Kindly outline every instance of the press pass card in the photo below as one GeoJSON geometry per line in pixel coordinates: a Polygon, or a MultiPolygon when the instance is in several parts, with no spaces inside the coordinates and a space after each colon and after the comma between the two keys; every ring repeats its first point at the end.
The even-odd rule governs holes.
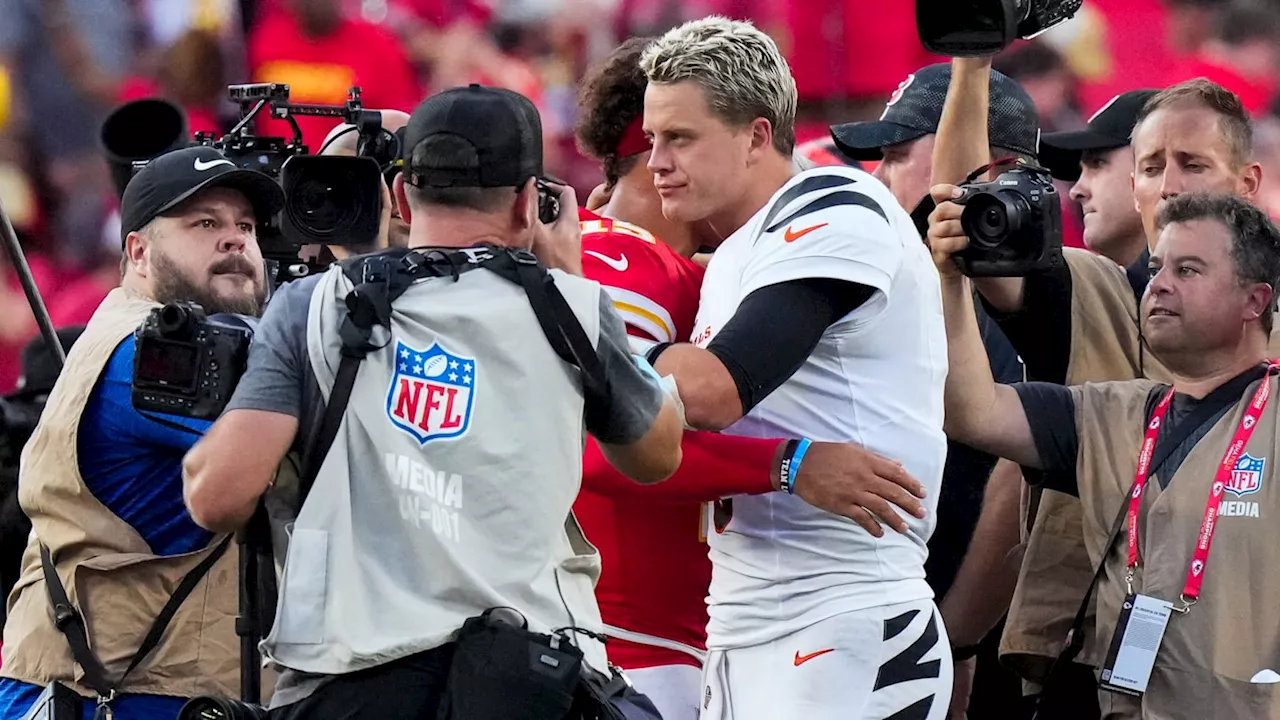
{"type": "Polygon", "coordinates": [[[1171,615],[1172,603],[1139,594],[1130,594],[1124,601],[1100,678],[1102,688],[1139,697],[1145,692],[1166,627],[1171,615]]]}

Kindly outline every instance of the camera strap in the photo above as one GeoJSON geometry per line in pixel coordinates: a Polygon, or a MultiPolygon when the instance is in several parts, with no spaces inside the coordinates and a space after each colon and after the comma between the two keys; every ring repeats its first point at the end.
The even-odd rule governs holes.
{"type": "Polygon", "coordinates": [[[339,331],[342,342],[341,358],[329,399],[318,423],[313,424],[303,450],[299,506],[307,497],[340,427],[361,361],[371,352],[385,346],[390,340],[391,306],[414,282],[433,277],[451,277],[457,280],[461,273],[481,267],[522,286],[546,338],[561,359],[583,371],[584,393],[597,397],[607,392],[607,384],[601,363],[588,336],[549,273],[530,251],[489,245],[459,250],[424,249],[395,249],[340,262],[344,274],[355,286],[345,299],[348,312],[339,331]],[[375,339],[375,327],[385,330],[384,337],[375,339]]]}
{"type": "Polygon", "coordinates": [[[48,548],[42,542],[40,546],[41,560],[45,582],[52,608],[55,625],[66,638],[74,660],[84,671],[84,684],[98,694],[98,706],[105,706],[115,698],[116,690],[125,680],[159,644],[169,624],[182,604],[212,567],[226,552],[233,536],[227,535],[215,549],[185,575],[157,616],[121,677],[114,684],[108,680],[106,670],[89,645],[84,618],[69,598],[57,572],[48,548]]]}

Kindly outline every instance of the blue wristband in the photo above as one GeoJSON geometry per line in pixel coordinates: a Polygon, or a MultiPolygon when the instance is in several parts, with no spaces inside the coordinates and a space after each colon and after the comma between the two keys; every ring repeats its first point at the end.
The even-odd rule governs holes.
{"type": "Polygon", "coordinates": [[[795,484],[803,458],[812,443],[808,438],[803,438],[799,442],[795,449],[791,454],[786,464],[787,471],[785,477],[781,478],[782,482],[782,489],[789,494],[794,494],[795,490],[795,484]]]}

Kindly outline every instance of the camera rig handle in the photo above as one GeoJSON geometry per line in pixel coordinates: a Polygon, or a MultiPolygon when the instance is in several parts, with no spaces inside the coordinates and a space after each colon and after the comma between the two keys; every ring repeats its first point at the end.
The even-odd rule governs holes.
{"type": "Polygon", "coordinates": [[[239,104],[242,118],[226,137],[231,138],[245,134],[249,124],[265,107],[270,117],[289,122],[292,132],[292,139],[288,147],[303,149],[302,132],[294,116],[331,117],[340,118],[343,122],[356,126],[361,134],[369,136],[376,134],[381,128],[381,112],[364,109],[362,101],[362,89],[358,86],[349,87],[348,97],[343,105],[328,105],[290,102],[290,85],[278,83],[254,83],[228,86],[229,99],[239,104]]]}
{"type": "Polygon", "coordinates": [[[33,276],[18,238],[7,213],[0,202],[0,231],[8,258],[18,276],[28,303],[45,342],[52,351],[60,371],[65,362],[66,353],[60,342],[55,328],[33,276]]]}

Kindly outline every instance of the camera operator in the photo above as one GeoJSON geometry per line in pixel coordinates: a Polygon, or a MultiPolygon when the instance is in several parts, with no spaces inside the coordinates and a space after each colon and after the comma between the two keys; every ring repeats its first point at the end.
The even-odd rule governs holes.
{"type": "MultiPolygon", "coordinates": [[[[365,246],[357,245],[333,245],[328,248],[339,261],[350,256],[372,252],[389,247],[407,247],[409,227],[387,186],[382,196],[384,207],[390,206],[390,220],[388,228],[378,244],[365,246]]],[[[355,157],[358,152],[359,135],[354,125],[343,123],[332,129],[321,146],[320,155],[329,156],[355,157]]],[[[381,126],[383,131],[394,134],[408,123],[410,116],[401,110],[379,110],[382,119],[381,126]]]]}
{"type": "MultiPolygon", "coordinates": [[[[555,271],[552,276],[595,347],[605,380],[590,394],[549,344],[524,292],[493,272],[478,270],[414,283],[388,312],[391,340],[362,360],[340,430],[292,529],[275,626],[263,646],[265,658],[284,669],[273,702],[281,717],[432,718],[443,701],[460,717],[494,717],[496,704],[520,701],[519,681],[464,696],[477,664],[504,661],[465,652],[469,618],[501,605],[516,609],[536,634],[571,627],[566,640],[580,647],[590,668],[607,671],[603,644],[582,631],[602,631],[588,568],[597,560],[569,512],[579,487],[584,422],[610,461],[640,483],[658,482],[674,472],[680,461],[681,418],[675,405],[631,357],[622,321],[599,285],[555,271]],[[462,712],[469,703],[489,703],[484,712],[462,712]]],[[[567,211],[548,226],[543,224],[538,189],[543,174],[540,118],[530,100],[510,91],[471,86],[444,91],[417,107],[406,129],[404,172],[394,181],[398,203],[410,223],[410,246],[456,252],[486,244],[509,248],[535,248],[582,271],[575,194],[566,187],[559,198],[567,211]]],[[[248,520],[280,464],[313,425],[317,401],[333,384],[343,340],[341,307],[349,285],[342,267],[286,286],[266,314],[229,409],[185,459],[187,503],[200,525],[231,530],[248,520]]],[[[362,269],[382,258],[423,256],[394,250],[363,259],[362,269]]]]}
{"type": "Polygon", "coordinates": [[[1095,645],[1109,649],[1102,658],[1098,695],[1103,717],[1113,720],[1148,718],[1280,718],[1280,605],[1274,553],[1280,533],[1270,519],[1277,508],[1272,458],[1277,450],[1276,386],[1267,349],[1280,273],[1280,232],[1262,212],[1237,196],[1187,193],[1171,199],[1161,208],[1155,228],[1159,238],[1151,258],[1152,278],[1142,299],[1142,327],[1149,346],[1175,377],[1171,385],[1146,379],[1065,386],[1051,383],[994,384],[981,356],[967,280],[957,272],[950,256],[936,252],[943,278],[951,372],[947,380],[947,431],[955,438],[1043,471],[1044,485],[1081,498],[1088,555],[1097,567],[1095,645]]]}
{"type": "MultiPolygon", "coordinates": [[[[1024,360],[1031,379],[1071,384],[1138,377],[1165,378],[1168,374],[1158,358],[1145,351],[1139,328],[1135,290],[1123,268],[1105,256],[1069,248],[1061,251],[1060,263],[1018,278],[974,278],[973,284],[1024,360]]],[[[1232,93],[1201,78],[1170,87],[1150,97],[1136,114],[1132,133],[1134,202],[1142,219],[1148,246],[1155,242],[1155,213],[1177,194],[1193,190],[1227,191],[1252,199],[1260,179],[1260,168],[1249,160],[1251,130],[1247,114],[1232,93]]],[[[1003,659],[1034,684],[1043,682],[1062,646],[1094,569],[1084,552],[1078,508],[1072,501],[1049,494],[1047,502],[1033,489],[1024,503],[1035,522],[1002,646],[1003,659]],[[1044,518],[1035,502],[1044,502],[1044,518]]],[[[950,184],[986,160],[979,150],[987,145],[982,125],[988,105],[985,80],[990,63],[982,59],[954,60],[958,82],[949,94],[935,155],[933,198],[940,203],[931,217],[929,239],[934,252],[948,255],[969,244],[959,221],[963,207],[947,201],[963,194],[950,184]]],[[[1093,684],[1090,671],[1078,665],[1056,671],[1058,688],[1066,688],[1073,680],[1082,687],[1093,684]]],[[[1078,662],[1097,666],[1105,648],[1086,644],[1078,662]]],[[[1088,698],[1086,693],[1061,690],[1072,698],[1088,698]]],[[[1096,710],[1080,710],[1081,716],[1096,715],[1096,710]]],[[[1090,611],[1085,628],[1094,621],[1090,611]]]]}
{"type": "MultiPolygon", "coordinates": [[[[227,541],[196,526],[182,504],[180,459],[209,424],[180,417],[143,414],[134,408],[130,394],[136,359],[133,334],[153,310],[170,301],[198,301],[206,311],[258,315],[267,288],[255,228],[283,208],[283,192],[266,174],[238,169],[214,148],[193,147],[154,158],[131,180],[122,199],[122,282],[101,304],[71,352],[24,454],[18,499],[35,528],[24,556],[22,575],[10,599],[0,683],[0,717],[21,717],[45,687],[56,682],[85,697],[112,698],[111,710],[131,718],[174,718],[186,696],[237,690],[239,659],[234,627],[237,604],[236,555],[227,551],[227,541]],[[183,577],[198,578],[193,591],[170,618],[168,631],[132,672],[125,672],[183,577]],[[60,585],[84,619],[57,627],[50,601],[60,585]],[[47,548],[53,567],[43,567],[41,547],[47,548]],[[78,630],[82,643],[72,651],[78,630]]],[[[84,702],[84,718],[94,715],[93,702],[84,702]]]]}
{"type": "MultiPolygon", "coordinates": [[[[21,354],[22,371],[16,390],[0,400],[0,598],[6,598],[17,581],[21,568],[21,557],[31,529],[31,524],[20,508],[17,496],[20,454],[35,427],[60,370],[60,363],[41,335],[30,341],[21,354]]],[[[66,352],[83,331],[83,326],[72,326],[58,330],[59,341],[66,352]]],[[[0,629],[3,629],[4,608],[0,606],[0,629]]]]}

